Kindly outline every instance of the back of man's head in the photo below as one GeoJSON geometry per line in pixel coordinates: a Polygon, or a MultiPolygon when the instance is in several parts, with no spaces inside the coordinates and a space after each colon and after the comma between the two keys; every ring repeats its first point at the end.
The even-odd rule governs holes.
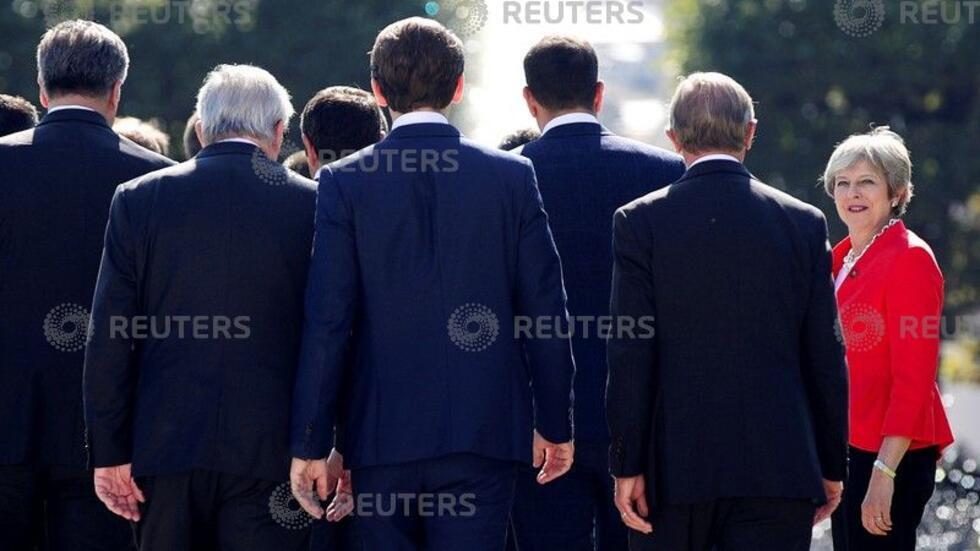
{"type": "Polygon", "coordinates": [[[48,30],[43,36],[37,48],[37,61],[39,81],[43,90],[49,98],[70,94],[102,98],[110,94],[117,82],[124,82],[127,76],[129,61],[127,48],[118,35],[102,25],[91,21],[73,20],[61,23],[48,30]]]}
{"type": "Polygon", "coordinates": [[[38,123],[38,114],[34,105],[22,97],[0,94],[0,137],[32,128],[38,123]]]}
{"type": "Polygon", "coordinates": [[[150,150],[165,156],[169,156],[170,141],[169,136],[160,129],[154,122],[150,122],[134,117],[118,117],[113,124],[113,131],[150,150]]]}
{"type": "Polygon", "coordinates": [[[399,113],[405,113],[424,108],[439,110],[445,109],[452,102],[459,78],[464,72],[464,53],[462,43],[456,35],[434,20],[417,17],[412,17],[391,24],[381,31],[377,37],[371,53],[371,74],[386,99],[390,109],[399,113]]]}
{"type": "Polygon", "coordinates": [[[531,48],[524,58],[524,69],[527,86],[534,98],[541,106],[550,111],[577,109],[592,111],[598,82],[598,61],[594,49],[587,41],[567,36],[547,36],[531,48]]]}
{"type": "Polygon", "coordinates": [[[252,65],[219,65],[209,73],[198,94],[196,111],[200,119],[205,145],[224,139],[238,137],[250,137],[262,141],[273,141],[277,138],[275,128],[280,121],[285,128],[294,113],[287,90],[266,70],[252,65]]]}
{"type": "Polygon", "coordinates": [[[378,142],[387,131],[387,122],[379,107],[370,93],[356,88],[345,86],[334,86],[318,91],[306,105],[301,115],[300,126],[302,133],[313,147],[322,163],[328,163],[341,158],[353,152],[378,142]]]}
{"type": "Polygon", "coordinates": [[[505,151],[511,151],[535,140],[540,137],[540,131],[531,128],[527,128],[514,131],[504,137],[498,145],[498,149],[505,151]]]}
{"type": "Polygon", "coordinates": [[[720,73],[693,73],[683,79],[677,87],[670,105],[668,131],[672,132],[674,141],[687,153],[694,154],[715,151],[738,153],[746,149],[746,138],[755,116],[752,98],[740,84],[728,76],[720,73]]]}

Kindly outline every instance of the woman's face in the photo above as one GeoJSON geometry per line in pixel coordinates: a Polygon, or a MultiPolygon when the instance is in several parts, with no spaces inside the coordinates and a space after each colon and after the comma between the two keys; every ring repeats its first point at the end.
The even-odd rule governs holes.
{"type": "Polygon", "coordinates": [[[867,161],[861,160],[835,174],[834,189],[834,201],[839,216],[847,226],[851,234],[858,233],[875,232],[887,222],[892,213],[892,202],[885,176],[867,161]]]}

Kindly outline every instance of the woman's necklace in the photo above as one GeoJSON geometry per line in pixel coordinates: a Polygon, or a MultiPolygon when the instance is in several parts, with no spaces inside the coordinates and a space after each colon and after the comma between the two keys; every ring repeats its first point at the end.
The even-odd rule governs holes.
{"type": "Polygon", "coordinates": [[[877,238],[880,236],[892,226],[900,221],[896,218],[892,218],[873,236],[869,242],[860,253],[856,253],[855,249],[853,248],[848,252],[843,261],[843,265],[842,270],[850,270],[871,247],[877,238]]]}

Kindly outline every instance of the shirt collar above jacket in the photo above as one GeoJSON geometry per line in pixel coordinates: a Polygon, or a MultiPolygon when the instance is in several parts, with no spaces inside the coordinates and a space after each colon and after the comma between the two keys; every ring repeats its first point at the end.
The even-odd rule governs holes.
{"type": "Polygon", "coordinates": [[[600,124],[597,118],[593,114],[577,112],[579,113],[570,113],[558,116],[548,122],[542,130],[542,136],[546,134],[551,130],[557,127],[570,124],[583,123],[600,124]]]}
{"type": "Polygon", "coordinates": [[[398,128],[403,126],[415,124],[449,124],[448,119],[441,113],[429,111],[414,111],[401,115],[393,121],[391,129],[393,131],[398,128]]]}

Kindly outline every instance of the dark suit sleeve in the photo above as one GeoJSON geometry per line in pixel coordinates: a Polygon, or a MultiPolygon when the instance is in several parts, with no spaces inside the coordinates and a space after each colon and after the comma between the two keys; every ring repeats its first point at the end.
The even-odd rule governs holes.
{"type": "Polygon", "coordinates": [[[848,389],[843,347],[839,339],[840,331],[833,280],[831,274],[832,258],[825,219],[821,213],[815,223],[817,227],[811,238],[812,270],[809,296],[801,336],[803,354],[801,360],[803,381],[809,401],[816,439],[816,445],[823,476],[826,480],[841,481],[845,478],[847,462],[848,389]]]}
{"type": "Polygon", "coordinates": [[[83,377],[84,404],[90,467],[104,467],[130,463],[132,451],[132,422],[138,372],[130,333],[125,327],[139,312],[136,275],[135,236],[129,216],[124,189],[121,185],[116,191],[111,204],[109,219],[105,234],[104,248],[93,301],[89,332],[89,342],[86,348],[83,377]]]}
{"type": "MultiPolygon", "coordinates": [[[[528,165],[524,187],[518,257],[518,315],[555,320],[559,319],[567,326],[568,316],[560,261],[532,168],[528,165]]],[[[548,441],[556,443],[569,442],[573,437],[572,414],[572,383],[575,369],[570,340],[567,333],[564,338],[557,334],[542,338],[524,339],[524,346],[530,368],[534,401],[535,429],[548,441]]]]}
{"type": "Polygon", "coordinates": [[[305,300],[305,319],[299,364],[294,387],[291,447],[294,458],[319,459],[328,454],[334,441],[334,428],[336,421],[349,340],[355,316],[359,290],[359,277],[352,210],[335,178],[327,167],[320,172],[317,200],[314,242],[305,300]]]}
{"type": "MultiPolygon", "coordinates": [[[[633,477],[647,472],[650,427],[654,408],[657,361],[655,339],[640,335],[613,331],[607,343],[608,378],[606,394],[606,407],[611,439],[610,454],[610,473],[617,477],[633,477]]],[[[615,213],[613,221],[613,271],[610,314],[614,322],[622,317],[637,320],[645,316],[655,316],[655,311],[652,276],[648,269],[649,243],[637,237],[638,230],[633,227],[635,221],[621,209],[615,213]]]]}

